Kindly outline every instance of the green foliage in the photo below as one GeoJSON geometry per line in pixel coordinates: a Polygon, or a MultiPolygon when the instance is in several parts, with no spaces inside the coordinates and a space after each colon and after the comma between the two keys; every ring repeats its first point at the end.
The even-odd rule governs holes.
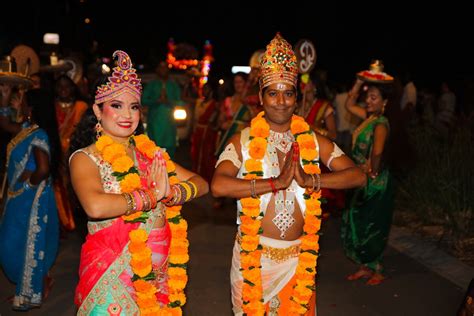
{"type": "Polygon", "coordinates": [[[416,162],[407,175],[403,176],[400,182],[397,201],[399,205],[416,213],[417,217],[423,220],[424,224],[440,224],[445,227],[445,231],[449,231],[459,238],[474,232],[474,183],[472,174],[474,173],[474,149],[473,132],[470,126],[471,122],[465,122],[459,121],[457,126],[448,137],[442,137],[435,130],[428,126],[419,126],[410,132],[411,141],[416,154],[416,162]]]}

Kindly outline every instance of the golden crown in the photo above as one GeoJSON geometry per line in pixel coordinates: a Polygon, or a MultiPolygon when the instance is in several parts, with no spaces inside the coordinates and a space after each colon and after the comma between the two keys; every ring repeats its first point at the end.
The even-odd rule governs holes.
{"type": "Polygon", "coordinates": [[[261,66],[260,89],[264,88],[275,82],[281,82],[296,86],[298,73],[297,58],[290,44],[278,33],[276,35],[266,47],[266,51],[261,61],[261,66]]]}

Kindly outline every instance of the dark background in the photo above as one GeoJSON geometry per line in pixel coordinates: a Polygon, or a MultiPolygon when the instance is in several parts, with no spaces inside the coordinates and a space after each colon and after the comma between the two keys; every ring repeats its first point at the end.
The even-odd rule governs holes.
{"type": "Polygon", "coordinates": [[[15,45],[22,43],[40,50],[44,32],[58,32],[61,37],[61,48],[65,54],[68,50],[81,51],[86,55],[93,39],[98,41],[101,55],[108,56],[116,49],[126,50],[130,55],[135,64],[142,63],[148,67],[157,61],[165,58],[167,41],[172,36],[176,43],[185,42],[192,44],[201,52],[205,40],[210,40],[214,49],[215,62],[212,71],[219,75],[229,74],[231,65],[247,65],[251,54],[258,49],[263,49],[278,30],[293,46],[299,39],[308,38],[315,44],[317,52],[317,68],[328,70],[331,79],[352,79],[355,72],[368,68],[371,59],[382,59],[385,64],[385,71],[396,76],[405,70],[410,71],[419,85],[432,85],[437,87],[442,80],[465,80],[474,78],[473,45],[474,24],[471,12],[453,2],[445,2],[441,4],[385,1],[372,4],[334,2],[330,4],[319,1],[287,1],[283,4],[267,1],[261,3],[244,1],[224,1],[208,4],[201,2],[186,3],[181,1],[129,1],[119,5],[119,1],[77,0],[57,1],[11,2],[3,4],[0,39],[0,54],[7,55],[15,45]],[[83,23],[86,16],[92,21],[88,24],[83,23]],[[424,8],[414,10],[416,6],[424,8]]]}

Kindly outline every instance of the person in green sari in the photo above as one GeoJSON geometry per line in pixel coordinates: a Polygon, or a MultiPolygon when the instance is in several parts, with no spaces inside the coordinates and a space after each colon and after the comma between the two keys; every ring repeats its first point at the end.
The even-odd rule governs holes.
{"type": "Polygon", "coordinates": [[[142,97],[142,104],[148,108],[147,119],[147,135],[159,146],[165,149],[173,160],[176,148],[177,127],[173,116],[174,108],[181,100],[181,90],[178,84],[169,78],[169,70],[165,61],[161,61],[156,69],[157,79],[149,82],[144,89],[142,97]]]}
{"type": "Polygon", "coordinates": [[[219,127],[221,131],[221,135],[216,149],[215,156],[219,156],[233,135],[248,127],[253,116],[252,112],[246,99],[248,87],[248,74],[241,72],[239,72],[234,75],[233,82],[234,94],[226,98],[221,106],[219,119],[218,120],[219,127]]]}
{"type": "Polygon", "coordinates": [[[366,284],[371,285],[379,284],[384,280],[382,261],[382,255],[387,242],[391,224],[393,208],[393,185],[391,176],[383,161],[383,155],[386,150],[386,144],[389,133],[389,122],[383,114],[388,100],[388,93],[389,85],[382,83],[375,83],[368,80],[364,90],[366,91],[365,108],[361,107],[356,103],[358,95],[364,81],[357,79],[346,102],[346,108],[353,114],[364,120],[358,128],[353,132],[352,157],[355,162],[367,175],[368,179],[367,184],[364,188],[356,189],[347,200],[347,208],[343,213],[341,233],[345,255],[361,266],[358,271],[348,276],[347,280],[354,280],[362,278],[369,278],[366,284]]]}

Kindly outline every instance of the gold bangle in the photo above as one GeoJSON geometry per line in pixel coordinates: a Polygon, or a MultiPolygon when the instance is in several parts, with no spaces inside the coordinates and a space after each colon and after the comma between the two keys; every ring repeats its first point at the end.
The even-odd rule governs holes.
{"type": "Polygon", "coordinates": [[[310,191],[313,192],[314,192],[315,187],[316,183],[315,178],[313,174],[310,174],[310,175],[312,179],[312,187],[310,191]]]}
{"type": "Polygon", "coordinates": [[[122,195],[125,199],[127,203],[127,209],[124,214],[125,216],[129,216],[135,208],[134,205],[133,197],[128,193],[122,193],[122,195]]]}

